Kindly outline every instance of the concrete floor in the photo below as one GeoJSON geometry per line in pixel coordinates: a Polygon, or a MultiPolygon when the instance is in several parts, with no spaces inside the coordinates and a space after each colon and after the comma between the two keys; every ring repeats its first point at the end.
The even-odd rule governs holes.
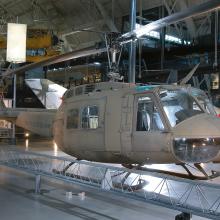
{"type": "MultiPolygon", "coordinates": [[[[178,212],[161,207],[110,194],[84,187],[63,183],[59,181],[44,178],[42,182],[42,194],[38,195],[34,194],[34,177],[28,174],[5,167],[0,167],[0,219],[7,220],[22,220],[26,219],[37,220],[44,220],[48,219],[59,220],[76,220],[80,219],[89,220],[121,220],[125,219],[128,220],[132,219],[145,220],[147,219],[152,220],[170,220],[174,219],[178,212]],[[83,200],[77,195],[82,192],[85,192],[85,199],[83,200]],[[72,198],[68,198],[66,195],[67,192],[72,192],[73,194],[72,198]]],[[[32,141],[30,139],[27,147],[27,141],[18,142],[18,147],[27,149],[54,155],[65,156],[65,154],[61,152],[55,147],[51,141],[32,141]]],[[[204,218],[193,216],[192,220],[201,220],[206,218],[204,218]]]]}

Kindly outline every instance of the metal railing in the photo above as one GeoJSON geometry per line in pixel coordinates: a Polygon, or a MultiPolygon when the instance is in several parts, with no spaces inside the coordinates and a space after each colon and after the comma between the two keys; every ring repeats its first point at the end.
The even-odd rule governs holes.
{"type": "Polygon", "coordinates": [[[1,128],[0,126],[0,139],[5,139],[6,138],[7,139],[12,138],[12,129],[10,128],[1,128]]]}
{"type": "Polygon", "coordinates": [[[58,179],[64,181],[91,187],[102,190],[118,194],[135,199],[180,211],[184,213],[188,213],[212,219],[220,219],[220,185],[208,182],[184,179],[154,172],[141,171],[132,169],[121,168],[113,166],[90,162],[74,160],[68,158],[51,156],[17,149],[17,148],[0,147],[0,165],[4,165],[13,168],[19,169],[30,173],[36,175],[36,192],[39,192],[39,176],[45,176],[58,179]]]}

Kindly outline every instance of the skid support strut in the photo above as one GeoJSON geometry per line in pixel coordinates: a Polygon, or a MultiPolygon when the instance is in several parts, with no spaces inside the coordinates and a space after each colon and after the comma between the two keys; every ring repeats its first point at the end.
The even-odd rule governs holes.
{"type": "Polygon", "coordinates": [[[188,213],[182,213],[178,215],[175,217],[175,220],[190,220],[192,218],[192,214],[188,213]]]}
{"type": "Polygon", "coordinates": [[[35,194],[40,194],[41,192],[41,175],[36,175],[35,178],[35,194]]]}

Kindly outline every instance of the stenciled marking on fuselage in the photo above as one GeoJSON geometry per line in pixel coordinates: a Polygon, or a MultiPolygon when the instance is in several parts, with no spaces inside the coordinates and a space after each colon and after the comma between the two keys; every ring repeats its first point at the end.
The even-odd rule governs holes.
{"type": "Polygon", "coordinates": [[[147,91],[152,90],[157,87],[159,86],[157,85],[148,85],[146,86],[139,86],[135,87],[136,91],[140,92],[143,91],[147,91]]]}

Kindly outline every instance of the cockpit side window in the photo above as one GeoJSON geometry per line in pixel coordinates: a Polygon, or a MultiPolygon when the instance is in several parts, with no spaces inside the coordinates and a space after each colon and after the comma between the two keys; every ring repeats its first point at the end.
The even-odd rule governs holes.
{"type": "Polygon", "coordinates": [[[160,115],[156,106],[154,102],[151,97],[145,96],[143,96],[138,98],[137,107],[137,117],[136,130],[139,131],[160,131],[164,130],[164,126],[161,119],[160,115]]]}
{"type": "Polygon", "coordinates": [[[202,96],[197,95],[199,96],[196,96],[196,98],[201,106],[202,106],[207,113],[211,114],[216,115],[216,113],[213,105],[210,100],[209,100],[207,96],[203,95],[205,96],[200,95],[202,96]]]}
{"type": "Polygon", "coordinates": [[[98,107],[96,106],[87,106],[82,109],[81,116],[81,124],[82,128],[87,129],[97,129],[98,127],[99,121],[99,117],[98,112],[99,114],[98,107]]]}

